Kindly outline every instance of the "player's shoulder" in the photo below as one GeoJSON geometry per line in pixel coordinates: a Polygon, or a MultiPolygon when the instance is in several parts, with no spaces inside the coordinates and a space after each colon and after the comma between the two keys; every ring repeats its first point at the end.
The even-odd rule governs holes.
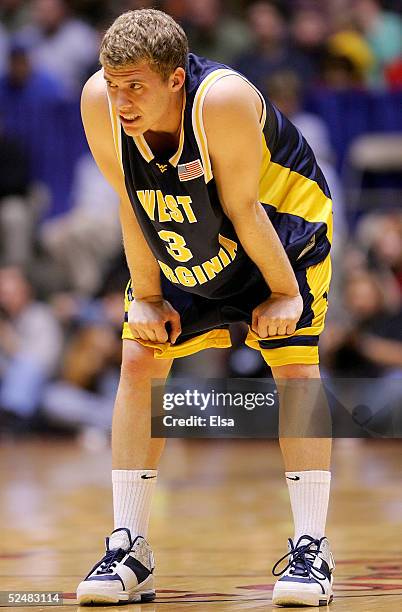
{"type": "Polygon", "coordinates": [[[103,70],[99,70],[88,79],[83,88],[81,98],[81,115],[87,137],[99,144],[103,147],[114,143],[111,135],[111,131],[110,112],[106,86],[103,76],[103,70]]]}
{"type": "Polygon", "coordinates": [[[234,73],[217,80],[209,90],[204,101],[203,114],[204,129],[207,137],[210,155],[214,157],[219,154],[227,154],[229,149],[236,150],[245,145],[240,138],[241,134],[246,140],[257,138],[260,127],[259,119],[262,112],[262,102],[257,92],[250,83],[240,75],[234,73]]]}
{"type": "Polygon", "coordinates": [[[108,106],[106,84],[103,75],[103,68],[92,74],[86,82],[83,88],[81,98],[81,108],[85,110],[93,109],[98,111],[101,110],[107,110],[108,106]]]}
{"type": "Polygon", "coordinates": [[[226,121],[233,119],[235,121],[241,121],[242,117],[250,117],[250,111],[255,111],[255,117],[257,121],[260,114],[261,104],[261,98],[254,87],[245,78],[233,71],[233,73],[225,75],[225,77],[217,79],[207,92],[204,103],[204,119],[209,123],[224,117],[226,121]]]}
{"type": "Polygon", "coordinates": [[[104,175],[115,188],[119,192],[121,177],[121,171],[116,154],[116,150],[113,132],[106,86],[103,76],[103,71],[99,70],[88,79],[83,89],[81,99],[81,113],[83,124],[88,142],[93,155],[104,175]]]}

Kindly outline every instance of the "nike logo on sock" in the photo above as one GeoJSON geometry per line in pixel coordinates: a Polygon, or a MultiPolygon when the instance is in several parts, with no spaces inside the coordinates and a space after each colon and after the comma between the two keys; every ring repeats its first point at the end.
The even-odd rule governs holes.
{"type": "Polygon", "coordinates": [[[149,479],[156,478],[156,475],[152,476],[149,476],[144,474],[140,476],[142,477],[140,478],[145,479],[149,479]]]}
{"type": "Polygon", "coordinates": [[[294,476],[296,477],[288,477],[286,478],[292,480],[296,481],[300,480],[300,477],[298,476],[294,476]]]}

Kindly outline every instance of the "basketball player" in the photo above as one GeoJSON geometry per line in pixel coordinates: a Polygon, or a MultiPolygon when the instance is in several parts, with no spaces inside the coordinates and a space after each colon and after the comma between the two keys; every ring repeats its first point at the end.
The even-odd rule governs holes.
{"type": "MultiPolygon", "coordinates": [[[[121,197],[120,214],[125,250],[131,278],[126,294],[121,377],[114,412],[112,429],[114,530],[106,540],[106,553],[79,585],[77,595],[80,604],[117,602],[150,601],[155,597],[152,552],[146,540],[151,501],[164,440],[150,438],[150,380],[166,378],[174,358],[189,355],[208,347],[230,347],[229,324],[240,320],[250,325],[246,345],[260,351],[277,380],[295,378],[318,378],[318,337],[324,325],[330,276],[331,202],[328,187],[309,147],[295,127],[243,77],[227,67],[189,53],[186,35],[176,22],[161,11],[142,9],[128,12],[116,19],[103,38],[100,53],[102,69],[89,79],[82,94],[82,115],[88,141],[99,167],[121,197]]],[[[294,539],[289,539],[288,566],[274,587],[273,601],[277,604],[319,605],[331,601],[333,560],[324,534],[330,486],[330,439],[281,438],[281,444],[295,525],[294,539]]]]}

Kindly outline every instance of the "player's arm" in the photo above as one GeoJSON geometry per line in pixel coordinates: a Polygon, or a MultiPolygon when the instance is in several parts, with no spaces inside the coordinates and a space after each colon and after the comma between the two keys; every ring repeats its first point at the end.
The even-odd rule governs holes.
{"type": "Polygon", "coordinates": [[[253,313],[252,327],[261,337],[290,334],[294,332],[303,308],[303,304],[294,272],[279,238],[258,198],[258,194],[262,156],[262,138],[259,117],[261,113],[261,103],[258,96],[244,80],[234,75],[218,81],[207,94],[204,107],[204,122],[213,169],[220,199],[225,212],[232,222],[243,248],[259,269],[272,292],[270,299],[257,307],[253,313]]]}
{"type": "Polygon", "coordinates": [[[101,172],[116,191],[120,199],[119,211],[126,257],[132,281],[135,300],[130,308],[129,317],[130,327],[137,338],[165,343],[168,339],[165,324],[168,320],[172,328],[170,340],[174,342],[180,332],[179,314],[163,298],[160,277],[160,268],[142,232],[131,205],[125,185],[123,172],[120,166],[115,149],[104,80],[100,70],[88,80],[83,89],[81,100],[81,113],[87,140],[94,158],[101,172]]]}
{"type": "Polygon", "coordinates": [[[84,87],[81,100],[81,112],[86,135],[91,151],[98,166],[102,173],[118,194],[120,201],[120,206],[119,210],[122,228],[125,251],[129,268],[135,291],[135,296],[141,298],[151,296],[161,296],[160,269],[143,235],[131,206],[125,186],[123,173],[119,164],[114,144],[105,87],[102,75],[99,71],[90,78],[84,87]]]}

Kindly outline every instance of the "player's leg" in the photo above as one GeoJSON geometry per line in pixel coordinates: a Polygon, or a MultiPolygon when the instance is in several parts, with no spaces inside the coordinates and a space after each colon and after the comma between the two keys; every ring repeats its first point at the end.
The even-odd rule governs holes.
{"type": "Polygon", "coordinates": [[[152,349],[130,340],[123,340],[123,350],[121,372],[113,416],[112,433],[112,470],[114,515],[114,528],[128,527],[133,537],[140,535],[146,538],[148,525],[152,495],[156,482],[158,464],[166,441],[159,438],[151,438],[151,389],[152,379],[166,379],[172,363],[172,359],[155,359],[152,349]]]}
{"type": "Polygon", "coordinates": [[[289,546],[288,568],[275,585],[273,596],[274,603],[281,605],[321,605],[329,603],[332,599],[332,572],[334,565],[328,542],[324,535],[328,508],[331,475],[330,470],[331,441],[330,434],[330,416],[328,406],[320,384],[318,365],[305,365],[291,364],[271,368],[278,386],[280,398],[280,445],[284,460],[286,481],[288,486],[294,522],[294,534],[289,546]],[[311,430],[305,428],[305,423],[311,423],[311,430]],[[310,437],[316,435],[324,437],[310,437]]]}
{"type": "Polygon", "coordinates": [[[287,391],[288,397],[283,399],[293,404],[289,406],[281,405],[281,423],[279,440],[286,471],[305,470],[323,470],[328,471],[330,467],[332,438],[324,436],[327,431],[330,436],[330,415],[325,397],[321,392],[319,365],[309,364],[293,364],[273,367],[272,372],[280,392],[286,390],[286,380],[291,382],[287,391]],[[321,422],[309,425],[311,436],[315,432],[321,437],[312,437],[308,435],[309,429],[302,425],[308,418],[321,422]],[[300,438],[297,434],[298,420],[302,429],[300,438]],[[303,386],[303,380],[310,381],[311,385],[307,382],[303,386]],[[287,432],[288,423],[291,430],[287,432]],[[300,414],[304,408],[304,414],[300,414]]]}
{"type": "Polygon", "coordinates": [[[143,346],[139,343],[131,340],[123,340],[122,364],[119,385],[117,393],[113,417],[112,434],[112,461],[114,470],[156,469],[165,443],[165,439],[151,438],[150,423],[151,383],[153,379],[166,379],[172,364],[173,359],[155,359],[153,355],[153,349],[143,346]]]}
{"type": "Polygon", "coordinates": [[[278,386],[280,401],[280,445],[282,450],[295,525],[294,540],[289,540],[290,551],[283,560],[284,566],[279,565],[277,575],[281,575],[274,588],[273,602],[282,605],[317,605],[330,602],[332,595],[332,578],[333,560],[324,534],[328,505],[330,483],[331,421],[329,409],[320,382],[319,367],[318,340],[324,326],[331,270],[329,255],[325,260],[304,270],[296,270],[296,276],[304,304],[304,309],[295,333],[291,336],[283,336],[261,339],[250,329],[246,342],[250,346],[259,350],[272,371],[278,386]],[[281,567],[286,568],[282,574],[281,567]]]}
{"type": "Polygon", "coordinates": [[[220,314],[214,304],[208,300],[182,291],[162,277],[163,295],[180,315],[182,332],[174,345],[139,340],[135,341],[128,320],[128,312],[133,296],[130,282],[125,291],[125,316],[123,328],[123,356],[120,381],[113,418],[112,434],[114,523],[115,529],[108,541],[106,555],[78,587],[78,598],[81,603],[95,602],[102,603],[125,601],[149,601],[155,597],[153,582],[153,555],[146,539],[152,496],[156,481],[158,464],[164,445],[164,439],[151,439],[151,379],[165,380],[168,375],[173,359],[192,354],[207,348],[231,347],[228,327],[221,324],[220,314]]]}
{"type": "Polygon", "coordinates": [[[324,536],[329,497],[330,475],[330,463],[332,438],[323,436],[330,433],[330,416],[325,396],[319,387],[320,375],[318,365],[297,365],[292,364],[272,368],[273,375],[278,385],[281,405],[280,430],[280,445],[283,457],[295,525],[294,538],[296,540],[306,533],[318,539],[324,536]],[[304,421],[320,421],[314,424],[310,433],[302,426],[304,421]],[[290,389],[286,387],[286,380],[290,381],[290,389]],[[316,431],[321,437],[311,437],[316,431]],[[297,436],[299,427],[300,437],[297,436]]]}
{"type": "Polygon", "coordinates": [[[111,603],[121,601],[151,601],[155,595],[153,580],[153,554],[146,540],[152,497],[157,477],[157,469],[165,440],[151,438],[151,379],[166,379],[172,363],[172,359],[155,359],[153,350],[127,338],[123,342],[123,354],[120,380],[113,418],[112,434],[114,530],[106,542],[106,554],[79,585],[77,595],[79,603],[111,603]]]}

